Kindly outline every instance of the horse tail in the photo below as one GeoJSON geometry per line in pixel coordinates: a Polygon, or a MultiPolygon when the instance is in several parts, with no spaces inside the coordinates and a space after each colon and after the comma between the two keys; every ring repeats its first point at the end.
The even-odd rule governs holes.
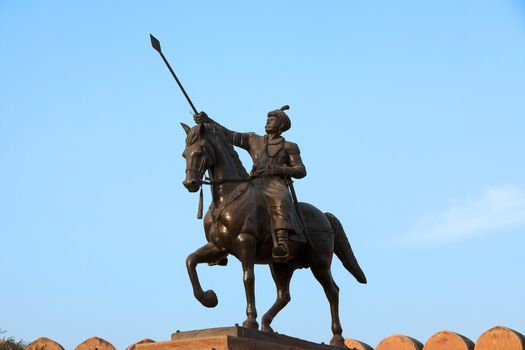
{"type": "Polygon", "coordinates": [[[365,284],[368,282],[365,275],[358,263],[355,257],[350,244],[342,226],[339,220],[332,214],[327,212],[325,215],[329,221],[333,229],[334,233],[334,251],[336,255],[341,261],[344,267],[356,278],[358,282],[365,284]]]}

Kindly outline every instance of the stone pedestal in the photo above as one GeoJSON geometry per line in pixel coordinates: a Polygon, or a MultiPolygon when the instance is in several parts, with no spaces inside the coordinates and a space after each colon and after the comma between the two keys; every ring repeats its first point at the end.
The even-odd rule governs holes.
{"type": "Polygon", "coordinates": [[[319,344],[279,334],[268,334],[256,330],[235,326],[234,327],[214,328],[210,329],[173,333],[170,341],[141,344],[136,344],[136,350],[348,350],[348,347],[337,347],[323,344],[319,344]]]}

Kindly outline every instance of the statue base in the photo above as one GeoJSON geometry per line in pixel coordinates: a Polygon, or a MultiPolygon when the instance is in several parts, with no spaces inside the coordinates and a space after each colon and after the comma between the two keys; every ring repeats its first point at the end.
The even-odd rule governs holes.
{"type": "Polygon", "coordinates": [[[182,332],[178,331],[171,336],[171,341],[137,344],[135,350],[349,350],[349,348],[320,344],[280,334],[274,334],[264,333],[259,331],[238,326],[235,326],[182,332]]]}

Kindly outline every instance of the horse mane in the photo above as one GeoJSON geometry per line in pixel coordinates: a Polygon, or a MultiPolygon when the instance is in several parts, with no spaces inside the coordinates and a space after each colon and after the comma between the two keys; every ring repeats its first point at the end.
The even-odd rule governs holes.
{"type": "MultiPolygon", "coordinates": [[[[218,151],[225,150],[232,160],[240,177],[245,178],[249,176],[240,159],[238,154],[229,140],[225,133],[220,130],[214,126],[210,124],[203,124],[205,131],[205,135],[214,137],[214,139],[208,140],[213,143],[216,147],[218,151]]],[[[188,134],[188,142],[193,143],[199,135],[198,127],[193,127],[188,134]]]]}

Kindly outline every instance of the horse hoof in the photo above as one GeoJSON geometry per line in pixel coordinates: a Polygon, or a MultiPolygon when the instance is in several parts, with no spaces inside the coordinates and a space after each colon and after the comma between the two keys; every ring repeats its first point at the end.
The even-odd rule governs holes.
{"type": "Polygon", "coordinates": [[[259,326],[257,321],[256,320],[252,320],[248,319],[244,321],[242,326],[246,328],[257,329],[258,329],[259,326]]]}
{"type": "Polygon", "coordinates": [[[330,345],[334,346],[338,346],[343,347],[345,346],[344,341],[344,337],[343,339],[342,335],[334,335],[331,340],[330,343],[330,345]]]}
{"type": "Polygon", "coordinates": [[[261,331],[265,333],[273,334],[275,333],[271,326],[269,324],[265,324],[263,323],[261,327],[261,331]]]}
{"type": "Polygon", "coordinates": [[[204,307],[212,308],[218,305],[218,299],[216,293],[212,290],[208,290],[203,293],[203,295],[199,300],[204,307]]]}

